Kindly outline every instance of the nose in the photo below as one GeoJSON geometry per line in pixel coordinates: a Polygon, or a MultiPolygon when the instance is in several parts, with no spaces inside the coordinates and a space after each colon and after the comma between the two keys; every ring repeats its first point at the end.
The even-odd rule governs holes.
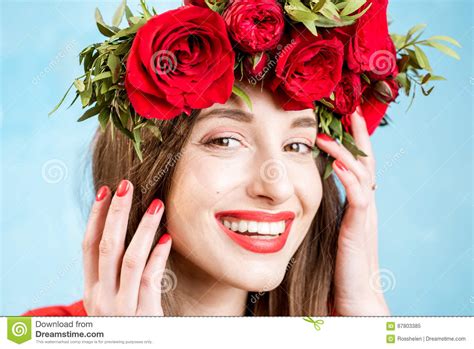
{"type": "Polygon", "coordinates": [[[294,185],[289,176],[287,166],[284,161],[276,157],[268,157],[255,162],[247,187],[247,192],[249,196],[255,199],[259,199],[265,201],[270,204],[274,205],[282,203],[288,200],[294,193],[294,185]]]}

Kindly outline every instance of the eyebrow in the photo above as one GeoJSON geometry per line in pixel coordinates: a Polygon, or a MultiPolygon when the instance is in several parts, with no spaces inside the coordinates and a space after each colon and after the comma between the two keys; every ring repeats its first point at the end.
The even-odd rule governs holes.
{"type": "MultiPolygon", "coordinates": [[[[254,114],[238,109],[221,108],[217,108],[205,113],[199,115],[196,123],[213,117],[224,118],[228,118],[240,122],[247,123],[251,123],[254,119],[254,114]]],[[[292,120],[291,128],[317,128],[317,123],[315,119],[310,117],[299,117],[292,120]]]]}

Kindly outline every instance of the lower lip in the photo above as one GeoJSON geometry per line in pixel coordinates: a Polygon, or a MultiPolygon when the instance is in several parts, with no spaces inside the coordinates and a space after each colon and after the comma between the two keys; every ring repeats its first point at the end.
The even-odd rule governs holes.
{"type": "Polygon", "coordinates": [[[293,221],[293,219],[285,222],[286,227],[284,232],[280,235],[270,239],[253,238],[247,235],[240,234],[235,232],[223,225],[220,219],[216,219],[219,225],[224,232],[235,242],[244,248],[250,251],[257,253],[274,253],[280,251],[284,246],[287,240],[293,221]]]}

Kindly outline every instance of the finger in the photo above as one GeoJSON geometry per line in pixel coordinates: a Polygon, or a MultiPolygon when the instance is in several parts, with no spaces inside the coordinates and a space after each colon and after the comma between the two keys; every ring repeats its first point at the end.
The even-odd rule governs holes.
{"type": "Polygon", "coordinates": [[[365,186],[369,186],[371,181],[371,175],[369,171],[362,163],[355,159],[353,155],[344,146],[339,144],[332,138],[325,134],[318,134],[316,140],[318,147],[334,158],[340,160],[356,177],[360,183],[365,186]]]}
{"type": "Polygon", "coordinates": [[[151,247],[161,219],[163,214],[163,202],[156,198],[150,205],[147,211],[143,217],[131,242],[126,251],[123,259],[120,277],[120,282],[119,293],[122,298],[128,301],[133,300],[135,303],[135,309],[138,302],[138,294],[141,280],[147,259],[150,254],[151,247]]]}
{"type": "Polygon", "coordinates": [[[102,291],[109,295],[115,294],[118,287],[118,276],[124,251],[124,244],[130,210],[132,201],[133,191],[133,184],[127,180],[122,180],[118,187],[116,192],[113,198],[107,215],[102,238],[99,245],[99,281],[102,291]]]}
{"type": "Polygon", "coordinates": [[[353,134],[354,140],[358,148],[362,150],[367,156],[359,156],[358,158],[371,172],[373,175],[375,172],[375,158],[372,147],[369,134],[368,134],[366,122],[361,113],[360,107],[358,107],[355,112],[351,116],[351,129],[353,134]]]}
{"type": "Polygon", "coordinates": [[[104,227],[108,209],[111,200],[110,189],[106,186],[102,186],[97,192],[95,201],[92,206],[89,217],[84,238],[82,244],[83,257],[84,275],[84,287],[86,292],[88,292],[98,280],[98,269],[99,249],[99,245],[104,227]]]}
{"type": "Polygon", "coordinates": [[[166,232],[160,239],[153,251],[143,273],[139,293],[139,302],[137,312],[140,315],[163,315],[161,303],[161,284],[163,276],[165,272],[166,262],[169,256],[172,243],[171,236],[166,232]]]}
{"type": "Polygon", "coordinates": [[[333,162],[333,169],[343,185],[346,193],[348,203],[348,208],[344,215],[344,225],[341,229],[341,233],[344,230],[343,237],[348,238],[351,240],[365,243],[366,238],[364,235],[365,227],[367,216],[367,212],[369,201],[364,192],[355,175],[342,163],[338,160],[333,162]]]}

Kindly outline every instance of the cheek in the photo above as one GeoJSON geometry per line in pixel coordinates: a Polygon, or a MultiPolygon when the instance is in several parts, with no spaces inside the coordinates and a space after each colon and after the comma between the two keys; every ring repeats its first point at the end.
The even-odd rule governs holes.
{"type": "Polygon", "coordinates": [[[242,168],[242,161],[229,161],[224,167],[223,160],[208,155],[196,154],[189,150],[179,161],[173,177],[172,186],[167,202],[167,216],[168,228],[184,242],[197,244],[209,238],[209,227],[213,225],[215,219],[213,214],[226,198],[235,190],[241,190],[239,174],[242,168]]]}
{"type": "Polygon", "coordinates": [[[316,214],[320,206],[323,194],[322,179],[316,166],[310,166],[299,167],[296,171],[296,168],[290,171],[290,175],[295,187],[295,194],[302,210],[297,231],[300,235],[297,240],[301,242],[307,234],[308,229],[316,214]]]}
{"type": "Polygon", "coordinates": [[[311,212],[316,213],[317,210],[321,202],[322,196],[322,179],[315,164],[310,164],[303,166],[294,166],[290,167],[290,176],[295,188],[295,192],[302,207],[304,212],[302,213],[311,212]]]}

